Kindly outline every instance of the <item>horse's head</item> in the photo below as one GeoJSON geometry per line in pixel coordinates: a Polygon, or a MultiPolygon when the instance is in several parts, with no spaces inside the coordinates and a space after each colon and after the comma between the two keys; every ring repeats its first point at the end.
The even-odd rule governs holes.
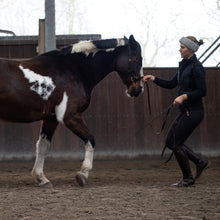
{"type": "Polygon", "coordinates": [[[120,76],[123,82],[127,87],[127,95],[131,97],[135,96],[136,98],[142,91],[143,93],[143,84],[141,80],[143,75],[142,70],[142,63],[141,48],[139,43],[134,39],[133,35],[131,35],[126,41],[127,41],[127,43],[124,50],[122,50],[122,51],[117,58],[116,63],[116,70],[120,76]]]}

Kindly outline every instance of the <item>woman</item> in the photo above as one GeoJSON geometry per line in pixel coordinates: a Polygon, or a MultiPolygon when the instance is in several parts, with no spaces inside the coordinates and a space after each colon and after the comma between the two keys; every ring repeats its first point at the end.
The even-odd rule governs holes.
{"type": "Polygon", "coordinates": [[[204,69],[202,65],[197,59],[195,53],[198,49],[203,43],[202,39],[198,42],[196,38],[192,36],[183,37],[179,40],[180,44],[180,52],[182,60],[179,65],[178,73],[170,80],[164,80],[159,78],[152,75],[147,75],[143,77],[143,81],[147,81],[151,80],[156,84],[164,88],[171,89],[179,85],[178,95],[173,102],[173,106],[178,106],[180,110],[180,113],[174,121],[170,129],[166,138],[166,146],[172,150],[177,160],[183,175],[183,179],[179,182],[171,185],[175,186],[179,186],[186,187],[194,184],[196,179],[200,176],[204,169],[208,167],[208,161],[206,161],[201,158],[190,149],[184,145],[184,143],[194,130],[200,123],[203,119],[204,115],[204,110],[202,101],[202,97],[206,95],[206,89],[205,74],[204,69]],[[189,160],[195,163],[196,167],[196,173],[195,177],[192,176],[189,160]]]}

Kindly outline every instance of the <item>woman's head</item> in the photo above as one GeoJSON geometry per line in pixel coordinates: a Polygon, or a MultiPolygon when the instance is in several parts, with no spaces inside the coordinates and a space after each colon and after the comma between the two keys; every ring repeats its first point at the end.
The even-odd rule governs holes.
{"type": "Polygon", "coordinates": [[[193,56],[194,53],[198,50],[199,46],[203,44],[203,40],[196,41],[198,40],[196,38],[192,36],[187,36],[189,37],[183,37],[179,40],[180,44],[180,51],[179,49],[182,58],[187,59],[188,59],[193,56]]]}

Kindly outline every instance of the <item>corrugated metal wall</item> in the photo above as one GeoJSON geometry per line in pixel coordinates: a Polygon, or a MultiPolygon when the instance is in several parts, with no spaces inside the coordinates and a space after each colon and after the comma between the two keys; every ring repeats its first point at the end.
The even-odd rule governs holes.
{"type": "MultiPolygon", "coordinates": [[[[150,118],[148,109],[147,90],[139,98],[130,98],[126,96],[124,87],[117,73],[111,73],[101,82],[97,86],[93,92],[91,103],[89,107],[84,114],[85,119],[96,140],[96,147],[95,158],[102,158],[133,157],[151,155],[159,155],[164,144],[164,138],[166,131],[159,135],[163,119],[161,112],[166,113],[166,109],[172,102],[176,94],[176,90],[168,90],[157,87],[154,83],[149,83],[152,112],[152,116],[150,118]],[[152,123],[148,123],[153,119],[152,123]]],[[[188,145],[196,151],[208,156],[220,156],[220,132],[220,90],[217,83],[220,81],[220,68],[206,68],[206,76],[208,91],[207,95],[204,100],[206,114],[203,122],[195,131],[187,142],[188,145]]],[[[0,124],[0,159],[17,157],[20,158],[29,158],[35,156],[35,144],[38,138],[40,122],[28,124],[17,124],[2,122],[0,124]]],[[[49,156],[54,157],[77,158],[82,157],[84,150],[82,141],[68,130],[65,126],[60,125],[56,131],[49,154],[49,156]]],[[[144,74],[153,74],[160,77],[169,78],[176,73],[177,68],[144,68],[144,74]]],[[[170,123],[177,113],[175,109],[172,114],[168,119],[166,130],[168,129],[170,123]]],[[[2,53],[0,46],[0,55],[3,56],[2,53]]],[[[11,53],[14,49],[10,49],[11,53]]]]}

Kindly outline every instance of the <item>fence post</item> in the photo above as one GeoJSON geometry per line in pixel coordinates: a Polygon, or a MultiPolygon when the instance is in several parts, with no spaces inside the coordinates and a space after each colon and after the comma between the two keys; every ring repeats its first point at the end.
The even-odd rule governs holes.
{"type": "Polygon", "coordinates": [[[45,52],[46,52],[57,49],[56,48],[56,42],[55,25],[55,0],[45,0],[45,52]]]}
{"type": "Polygon", "coordinates": [[[39,55],[45,52],[45,19],[39,19],[39,28],[38,43],[38,53],[39,55]]]}

